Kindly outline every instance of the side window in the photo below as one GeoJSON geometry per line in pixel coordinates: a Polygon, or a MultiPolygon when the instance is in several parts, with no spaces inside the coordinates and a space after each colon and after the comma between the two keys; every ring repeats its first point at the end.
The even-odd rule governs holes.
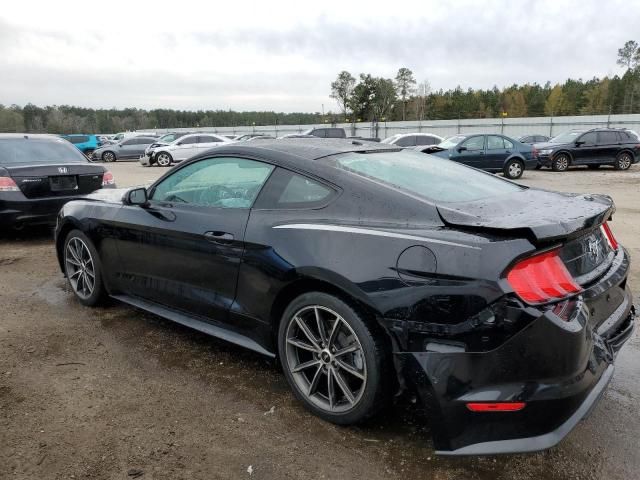
{"type": "Polygon", "coordinates": [[[492,135],[488,135],[487,138],[487,150],[501,150],[505,148],[503,138],[498,136],[492,135]]]}
{"type": "Polygon", "coordinates": [[[578,139],[575,140],[583,142],[583,145],[595,145],[597,140],[597,136],[596,132],[590,132],[583,135],[578,139]]]}
{"type": "Polygon", "coordinates": [[[156,186],[151,195],[151,200],[162,202],[185,203],[199,206],[221,208],[250,208],[274,167],[262,162],[240,158],[226,157],[221,157],[202,160],[179,169],[156,186]]]}
{"type": "Polygon", "coordinates": [[[512,149],[514,148],[514,144],[512,142],[505,138],[503,138],[504,148],[507,149],[512,149]]]}
{"type": "Polygon", "coordinates": [[[475,136],[468,139],[463,142],[460,146],[466,147],[468,151],[478,151],[484,149],[484,136],[480,135],[481,136],[475,136]]]}
{"type": "Polygon", "coordinates": [[[210,143],[219,142],[220,140],[212,136],[199,136],[198,139],[198,143],[210,143]]]}
{"type": "Polygon", "coordinates": [[[183,138],[178,142],[182,145],[188,145],[197,143],[197,138],[196,136],[192,136],[192,137],[183,138]]]}
{"type": "Polygon", "coordinates": [[[270,178],[256,203],[255,208],[264,209],[285,209],[308,208],[316,208],[325,205],[337,193],[333,188],[311,179],[282,168],[278,168],[270,178]]]}
{"type": "Polygon", "coordinates": [[[323,129],[315,129],[311,131],[311,135],[321,138],[325,138],[326,136],[326,131],[323,129]]]}
{"type": "Polygon", "coordinates": [[[412,135],[402,137],[394,144],[401,147],[405,147],[414,146],[416,145],[416,137],[412,135]]]}
{"type": "Polygon", "coordinates": [[[613,131],[602,131],[598,133],[598,144],[606,145],[615,144],[619,143],[619,138],[618,140],[617,132],[613,131]]]}
{"type": "Polygon", "coordinates": [[[416,145],[432,145],[433,143],[433,137],[432,137],[425,135],[417,135],[416,138],[416,145]]]}
{"type": "Polygon", "coordinates": [[[136,139],[130,139],[122,142],[123,147],[124,146],[128,146],[136,144],[136,139]]]}

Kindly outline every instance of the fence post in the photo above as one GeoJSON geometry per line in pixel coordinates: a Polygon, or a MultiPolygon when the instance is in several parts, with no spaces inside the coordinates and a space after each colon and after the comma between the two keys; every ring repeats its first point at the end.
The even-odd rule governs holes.
{"type": "Polygon", "coordinates": [[[553,117],[552,115],[549,119],[550,122],[549,127],[550,125],[549,136],[552,137],[553,137],[553,117]]]}
{"type": "Polygon", "coordinates": [[[609,107],[607,121],[607,128],[610,128],[610,117],[611,115],[612,107],[610,104],[609,107]]]}

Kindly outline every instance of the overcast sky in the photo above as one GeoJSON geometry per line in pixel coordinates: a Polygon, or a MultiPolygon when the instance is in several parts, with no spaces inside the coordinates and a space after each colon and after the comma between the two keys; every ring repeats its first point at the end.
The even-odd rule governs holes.
{"type": "Polygon", "coordinates": [[[341,69],[350,71],[356,78],[360,71],[393,78],[399,67],[411,68],[419,81],[427,79],[433,88],[484,88],[529,82],[560,82],[569,77],[585,79],[622,72],[616,65],[617,50],[628,39],[640,40],[640,2],[591,0],[569,1],[408,1],[278,1],[194,2],[187,0],[172,3],[110,0],[103,2],[41,1],[9,1],[0,9],[0,104],[32,102],[39,105],[68,104],[91,107],[115,107],[303,111],[338,110],[329,96],[330,83],[341,69]]]}

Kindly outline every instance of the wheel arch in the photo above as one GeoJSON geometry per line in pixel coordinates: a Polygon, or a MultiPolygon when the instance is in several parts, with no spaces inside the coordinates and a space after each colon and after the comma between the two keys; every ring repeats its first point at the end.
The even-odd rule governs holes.
{"type": "Polygon", "coordinates": [[[59,266],[63,274],[65,273],[64,262],[64,243],[66,238],[70,231],[75,229],[82,230],[79,222],[75,219],[71,217],[67,217],[62,220],[61,225],[57,228],[56,233],[56,242],[55,247],[59,266]]]}
{"type": "MultiPolygon", "coordinates": [[[[320,292],[335,296],[346,303],[360,314],[365,322],[384,339],[385,347],[393,360],[395,373],[394,384],[397,388],[399,393],[405,389],[406,382],[404,380],[403,366],[397,357],[392,353],[400,351],[399,343],[393,334],[384,326],[381,313],[367,297],[365,293],[340,276],[329,272],[325,272],[326,276],[315,274],[302,275],[282,288],[276,295],[271,307],[270,314],[271,327],[273,345],[277,345],[277,336],[284,312],[289,304],[300,295],[311,292],[320,292]]],[[[274,349],[278,358],[278,349],[274,349]]]]}
{"type": "Polygon", "coordinates": [[[621,150],[616,154],[616,158],[620,156],[623,153],[629,153],[632,157],[634,163],[636,160],[636,156],[633,150],[629,148],[625,148],[621,150]]]}
{"type": "Polygon", "coordinates": [[[518,153],[514,153],[505,159],[503,163],[502,168],[505,168],[510,161],[515,160],[520,160],[523,164],[524,167],[525,165],[526,160],[523,155],[518,153]]]}
{"type": "Polygon", "coordinates": [[[558,155],[562,154],[566,154],[569,158],[569,165],[573,164],[574,158],[570,151],[565,149],[561,149],[554,153],[553,153],[551,157],[552,161],[555,160],[558,155]]]}

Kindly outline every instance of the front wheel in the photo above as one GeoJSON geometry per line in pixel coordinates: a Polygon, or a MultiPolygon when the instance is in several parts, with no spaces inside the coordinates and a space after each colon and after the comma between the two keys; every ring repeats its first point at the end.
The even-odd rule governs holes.
{"type": "Polygon", "coordinates": [[[102,153],[102,160],[105,162],[114,162],[116,159],[116,157],[114,153],[110,151],[109,151],[102,153]]]}
{"type": "Polygon", "coordinates": [[[619,154],[615,161],[614,166],[616,170],[625,170],[629,169],[633,161],[631,154],[627,152],[622,152],[624,153],[619,154]]]}
{"type": "Polygon", "coordinates": [[[386,405],[389,398],[388,377],[388,367],[391,361],[381,335],[367,324],[362,316],[349,305],[335,296],[319,292],[310,292],[297,297],[287,308],[280,323],[278,338],[279,353],[285,376],[295,395],[308,410],[327,421],[344,425],[358,423],[370,417],[386,405]]]}
{"type": "Polygon", "coordinates": [[[506,178],[512,179],[516,179],[520,178],[523,174],[524,170],[524,163],[520,160],[516,159],[512,159],[505,165],[503,169],[503,173],[506,178]]]}
{"type": "Polygon", "coordinates": [[[94,306],[100,303],[106,294],[102,280],[101,263],[96,250],[91,241],[86,235],[79,230],[72,230],[67,236],[64,245],[64,268],[67,279],[75,295],[80,302],[87,306],[94,306]]]}
{"type": "Polygon", "coordinates": [[[552,164],[552,170],[555,171],[562,172],[567,170],[569,166],[570,162],[569,156],[566,154],[560,154],[554,158],[552,164]]]}
{"type": "Polygon", "coordinates": [[[164,167],[168,167],[170,166],[172,162],[172,158],[170,154],[166,152],[160,152],[156,157],[156,163],[160,166],[164,167]]]}

